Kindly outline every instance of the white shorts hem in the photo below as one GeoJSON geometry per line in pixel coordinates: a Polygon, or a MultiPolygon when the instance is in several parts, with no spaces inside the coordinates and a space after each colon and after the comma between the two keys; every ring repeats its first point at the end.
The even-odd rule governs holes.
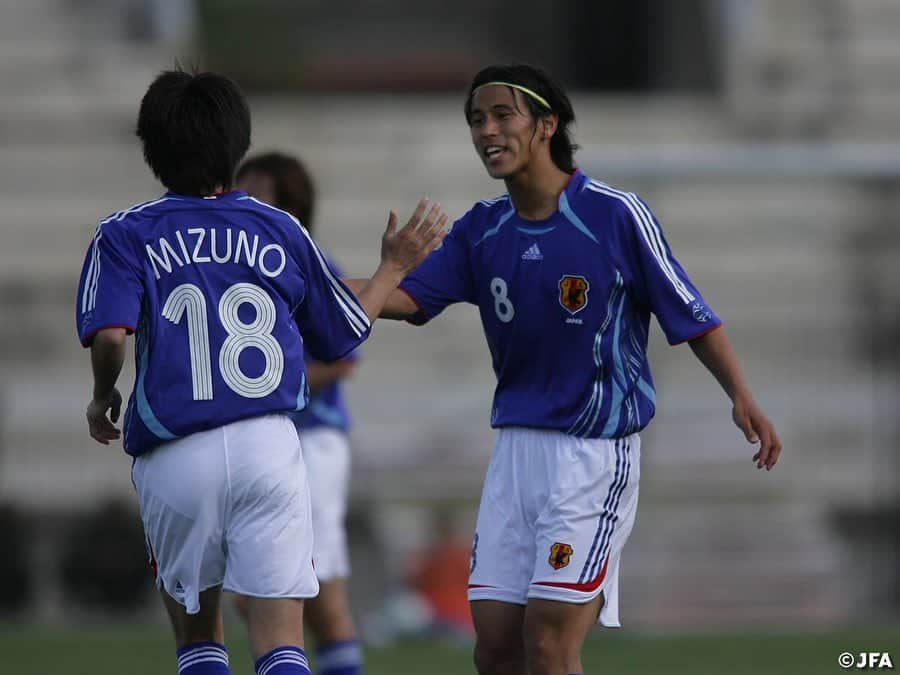
{"type": "Polygon", "coordinates": [[[469,602],[481,600],[490,600],[510,603],[523,606],[527,604],[527,598],[523,597],[521,593],[495,588],[490,588],[485,587],[481,588],[468,589],[468,598],[469,602]]]}
{"type": "Polygon", "coordinates": [[[233,593],[248,597],[267,599],[290,599],[307,600],[318,596],[318,589],[313,594],[305,593],[273,594],[253,592],[249,592],[235,588],[231,586],[226,586],[222,589],[227,592],[233,593]]]}
{"type": "Polygon", "coordinates": [[[547,588],[531,586],[528,591],[527,595],[528,599],[532,598],[546,600],[562,602],[573,604],[585,604],[597,598],[603,591],[602,587],[593,592],[588,593],[556,588],[547,588]]]}

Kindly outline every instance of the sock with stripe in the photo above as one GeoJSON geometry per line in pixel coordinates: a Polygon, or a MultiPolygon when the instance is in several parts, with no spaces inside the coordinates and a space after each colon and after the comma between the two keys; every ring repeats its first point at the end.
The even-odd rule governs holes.
{"type": "Polygon", "coordinates": [[[316,654],[316,667],[317,675],[362,675],[362,648],[357,640],[344,640],[317,647],[316,654]]]}
{"type": "Polygon", "coordinates": [[[272,650],[256,661],[255,668],[257,675],[311,675],[305,653],[302,649],[292,646],[282,646],[272,650]]]}
{"type": "Polygon", "coordinates": [[[198,642],[186,645],[177,650],[178,675],[230,675],[228,656],[225,646],[215,642],[198,642]]]}

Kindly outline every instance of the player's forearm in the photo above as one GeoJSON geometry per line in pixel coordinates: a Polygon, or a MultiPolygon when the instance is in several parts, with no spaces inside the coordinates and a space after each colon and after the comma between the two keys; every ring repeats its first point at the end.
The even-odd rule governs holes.
{"type": "Polygon", "coordinates": [[[746,383],[736,354],[723,328],[719,328],[689,342],[694,353],[703,364],[714,376],[730,399],[734,401],[739,397],[747,397],[752,399],[752,395],[746,383]]]}
{"type": "Polygon", "coordinates": [[[126,334],[125,329],[105,329],[98,332],[91,344],[91,359],[94,382],[93,393],[94,397],[98,399],[108,397],[114,388],[124,363],[126,334]]]}
{"type": "MultiPolygon", "coordinates": [[[[385,319],[404,320],[412,316],[417,313],[418,309],[415,303],[408,294],[395,287],[390,293],[384,302],[384,304],[380,311],[379,317],[385,319]]],[[[370,281],[365,279],[343,279],[342,281],[349,287],[363,304],[360,295],[363,290],[370,281]]]]}
{"type": "Polygon", "coordinates": [[[372,323],[380,316],[391,295],[405,276],[403,272],[383,262],[370,279],[366,281],[357,295],[358,300],[372,323]]]}
{"type": "Polygon", "coordinates": [[[346,378],[351,374],[355,366],[353,362],[347,359],[343,359],[332,363],[327,363],[316,361],[307,363],[306,370],[307,381],[310,389],[313,393],[346,378]]]}

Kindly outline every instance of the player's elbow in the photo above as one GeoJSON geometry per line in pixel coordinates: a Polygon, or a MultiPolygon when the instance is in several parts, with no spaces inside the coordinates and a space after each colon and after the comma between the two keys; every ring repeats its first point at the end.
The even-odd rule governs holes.
{"type": "Polygon", "coordinates": [[[356,362],[348,359],[344,359],[338,362],[337,367],[338,372],[337,373],[338,379],[342,380],[350,378],[355,373],[356,367],[356,362]]]}
{"type": "Polygon", "coordinates": [[[127,335],[126,329],[122,328],[107,328],[99,331],[94,337],[92,343],[92,347],[98,349],[120,349],[124,348],[127,335]]]}

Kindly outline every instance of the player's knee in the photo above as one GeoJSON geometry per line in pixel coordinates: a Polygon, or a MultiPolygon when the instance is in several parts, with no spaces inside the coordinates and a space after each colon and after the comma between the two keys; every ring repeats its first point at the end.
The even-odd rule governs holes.
{"type": "Polygon", "coordinates": [[[248,604],[247,597],[238,593],[233,596],[233,605],[236,610],[246,622],[248,615],[248,604]]]}
{"type": "Polygon", "coordinates": [[[528,672],[540,673],[551,672],[557,672],[560,666],[564,666],[567,672],[581,672],[580,657],[583,639],[579,631],[567,630],[567,627],[549,623],[530,622],[526,627],[525,647],[528,672]]]}
{"type": "Polygon", "coordinates": [[[479,675],[518,675],[525,671],[525,658],[521,645],[502,642],[491,642],[480,639],[476,642],[474,653],[474,662],[479,675]]]}

